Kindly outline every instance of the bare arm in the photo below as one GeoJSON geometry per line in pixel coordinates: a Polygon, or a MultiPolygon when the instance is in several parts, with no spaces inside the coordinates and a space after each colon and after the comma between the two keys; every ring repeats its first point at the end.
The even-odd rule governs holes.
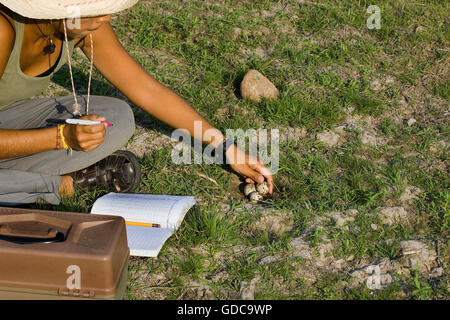
{"type": "Polygon", "coordinates": [[[48,129],[26,130],[4,130],[0,129],[0,159],[10,158],[27,155],[54,149],[56,145],[56,128],[46,128],[48,129]]]}
{"type": "MultiPolygon", "coordinates": [[[[0,80],[2,77],[7,64],[12,50],[14,45],[14,40],[15,36],[14,31],[11,27],[10,23],[3,14],[0,14],[0,44],[1,42],[0,49],[0,80]]],[[[1,11],[0,9],[0,13],[2,13],[1,11]]]]}
{"type": "MultiPolygon", "coordinates": [[[[12,130],[0,129],[0,159],[10,158],[20,156],[27,155],[48,150],[54,149],[56,145],[56,128],[46,128],[48,129],[36,130],[12,130]]],[[[3,15],[0,15],[0,43],[2,44],[0,47],[0,80],[2,77],[14,45],[15,34],[10,24],[3,15]]]]}
{"type": "MultiPolygon", "coordinates": [[[[92,33],[94,42],[94,62],[95,66],[102,74],[107,79],[129,99],[135,104],[151,115],[165,123],[175,128],[186,129],[193,137],[194,133],[194,121],[202,121],[203,132],[214,127],[210,124],[193,108],[184,100],[171,90],[160,83],[145,71],[126,51],[118,40],[110,24],[106,22],[102,27],[92,33]]],[[[89,37],[86,37],[82,49],[86,56],[90,58],[90,44],[89,37]]],[[[205,143],[210,143],[213,141],[202,141],[205,143]]]]}
{"type": "MultiPolygon", "coordinates": [[[[39,152],[52,149],[56,144],[56,129],[35,130],[0,130],[0,159],[9,158],[36,153],[39,152]]],[[[5,16],[0,15],[0,43],[2,44],[0,47],[0,79],[1,79],[7,64],[14,44],[15,34],[10,24],[5,16]]]]}
{"type": "MultiPolygon", "coordinates": [[[[171,90],[160,83],[145,71],[126,51],[120,43],[109,23],[104,23],[100,28],[92,33],[94,44],[94,65],[102,74],[109,81],[135,104],[154,117],[177,129],[185,129],[193,136],[206,144],[218,145],[224,140],[224,136],[184,100],[171,90]],[[194,135],[194,124],[197,120],[202,122],[202,136],[198,137],[194,135]],[[211,129],[216,131],[217,135],[204,135],[205,131],[211,129]]],[[[227,157],[231,162],[231,166],[235,171],[248,178],[247,182],[262,182],[266,177],[271,193],[273,188],[272,176],[269,170],[260,162],[256,164],[249,164],[248,155],[244,164],[233,162],[237,157],[237,153],[242,152],[233,147],[228,150],[227,157]]],[[[89,38],[87,37],[82,46],[83,51],[88,58],[91,56],[89,38]]]]}

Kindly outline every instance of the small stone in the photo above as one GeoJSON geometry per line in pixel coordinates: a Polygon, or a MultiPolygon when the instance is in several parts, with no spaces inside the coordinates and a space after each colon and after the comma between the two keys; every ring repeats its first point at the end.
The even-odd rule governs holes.
{"type": "Polygon", "coordinates": [[[244,192],[245,196],[249,196],[252,192],[256,192],[256,189],[254,184],[249,184],[251,183],[247,184],[246,184],[244,188],[244,192]]]}
{"type": "Polygon", "coordinates": [[[265,182],[261,183],[256,185],[256,190],[259,194],[264,195],[268,194],[269,192],[269,187],[267,183],[265,182]]]}
{"type": "Polygon", "coordinates": [[[378,230],[378,225],[377,225],[373,223],[370,225],[370,226],[372,230],[378,230]]]}
{"type": "Polygon", "coordinates": [[[255,204],[262,200],[263,200],[262,194],[261,196],[258,192],[251,192],[249,195],[250,202],[255,204]]]}
{"type": "Polygon", "coordinates": [[[279,90],[265,77],[259,72],[255,70],[251,70],[245,75],[241,85],[241,94],[244,99],[249,99],[256,102],[260,102],[262,97],[272,100],[277,99],[279,94],[279,90]]]}
{"type": "Polygon", "coordinates": [[[407,120],[407,125],[410,127],[414,125],[417,121],[416,119],[412,118],[411,118],[407,120]]]}
{"type": "Polygon", "coordinates": [[[420,33],[424,31],[424,27],[422,26],[418,26],[415,28],[415,32],[418,33],[420,33]]]}

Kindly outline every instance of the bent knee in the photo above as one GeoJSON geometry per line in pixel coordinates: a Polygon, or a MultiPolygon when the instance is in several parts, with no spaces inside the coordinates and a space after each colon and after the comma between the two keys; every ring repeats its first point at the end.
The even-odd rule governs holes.
{"type": "Polygon", "coordinates": [[[135,121],[133,112],[131,107],[129,104],[122,100],[114,98],[110,98],[114,101],[111,104],[111,108],[115,116],[114,117],[115,124],[112,125],[117,125],[122,129],[120,130],[127,142],[134,133],[135,129],[135,121]]]}
{"type": "Polygon", "coordinates": [[[111,140],[120,147],[124,146],[132,136],[135,130],[135,122],[133,112],[129,104],[122,100],[116,98],[106,97],[102,97],[101,103],[103,106],[99,112],[103,111],[101,115],[105,117],[107,121],[114,125],[111,127],[107,128],[107,134],[111,136],[111,140]]]}

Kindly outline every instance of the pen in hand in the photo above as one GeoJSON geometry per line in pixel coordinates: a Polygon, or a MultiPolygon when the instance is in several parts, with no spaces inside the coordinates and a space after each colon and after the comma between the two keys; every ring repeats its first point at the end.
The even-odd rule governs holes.
{"type": "Polygon", "coordinates": [[[47,122],[61,124],[67,123],[65,124],[84,125],[96,125],[101,123],[105,123],[107,128],[114,125],[110,123],[105,121],[92,120],[88,120],[78,119],[68,118],[70,119],[47,119],[47,122]]]}
{"type": "Polygon", "coordinates": [[[65,119],[65,123],[69,124],[82,125],[94,125],[98,124],[103,123],[107,124],[107,128],[108,127],[114,125],[110,123],[105,121],[87,120],[77,119],[65,119]]]}

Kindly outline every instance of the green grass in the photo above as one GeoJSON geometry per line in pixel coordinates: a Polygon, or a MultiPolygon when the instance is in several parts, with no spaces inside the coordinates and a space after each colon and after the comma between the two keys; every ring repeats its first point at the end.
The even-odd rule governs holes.
{"type": "MultiPolygon", "coordinates": [[[[382,258],[397,259],[401,256],[399,241],[413,239],[439,239],[444,246],[448,244],[450,216],[449,203],[448,147],[440,147],[448,138],[448,71],[450,30],[448,26],[449,4],[441,1],[416,2],[387,0],[377,3],[381,10],[381,30],[369,30],[366,26],[368,1],[270,1],[216,0],[209,3],[202,1],[173,1],[143,2],[113,18],[112,23],[122,43],[134,58],[153,76],[179,94],[219,129],[302,128],[307,130],[307,137],[282,141],[280,145],[280,170],[275,176],[275,195],[261,206],[252,207],[240,196],[236,180],[224,165],[176,165],[171,162],[171,148],[156,149],[140,160],[144,178],[138,192],[197,196],[200,205],[189,211],[179,231],[166,243],[158,259],[132,259],[127,295],[129,299],[163,299],[196,298],[195,286],[207,286],[217,299],[238,298],[242,283],[259,277],[255,294],[256,299],[448,299],[448,271],[437,281],[411,270],[411,276],[399,277],[385,290],[369,290],[365,284],[351,287],[347,273],[357,266],[357,260],[372,262],[382,258]],[[333,272],[318,268],[313,283],[296,271],[309,269],[308,260],[293,256],[289,243],[296,236],[303,236],[313,253],[331,239],[333,260],[355,257],[344,270],[333,272]],[[257,69],[273,82],[281,92],[278,100],[255,102],[242,100],[239,90],[240,83],[249,69],[257,69]],[[278,234],[253,230],[252,226],[266,214],[266,209],[288,213],[294,228],[278,234]],[[376,213],[383,206],[405,206],[411,218],[408,222],[384,227],[376,213]],[[316,133],[338,127],[350,119],[357,125],[340,133],[342,142],[332,149],[315,138],[316,133]],[[347,228],[341,228],[326,216],[327,212],[357,209],[359,213],[347,228]],[[133,274],[145,270],[149,279],[154,275],[163,276],[166,284],[154,288],[143,279],[134,280],[133,274]],[[408,204],[399,200],[408,185],[418,187],[423,192],[408,204]],[[362,143],[362,136],[370,128],[383,142],[374,146],[362,143]],[[261,264],[261,259],[272,256],[278,257],[273,263],[261,264]],[[415,117],[417,124],[409,127],[405,120],[415,117]],[[233,34],[238,26],[243,34],[233,34]]],[[[78,192],[74,198],[64,200],[59,206],[38,205],[59,210],[89,212],[93,203],[104,191],[78,192]]],[[[137,122],[145,128],[168,132],[172,129],[133,107],[137,122]]],[[[95,72],[92,90],[94,94],[124,97],[95,72]]],[[[87,83],[88,62],[76,53],[75,81],[80,84],[87,83]]],[[[53,78],[58,86],[46,94],[68,94],[60,87],[70,87],[66,70],[62,70],[53,78]]],[[[441,250],[441,260],[448,259],[448,251],[441,250]]]]}

